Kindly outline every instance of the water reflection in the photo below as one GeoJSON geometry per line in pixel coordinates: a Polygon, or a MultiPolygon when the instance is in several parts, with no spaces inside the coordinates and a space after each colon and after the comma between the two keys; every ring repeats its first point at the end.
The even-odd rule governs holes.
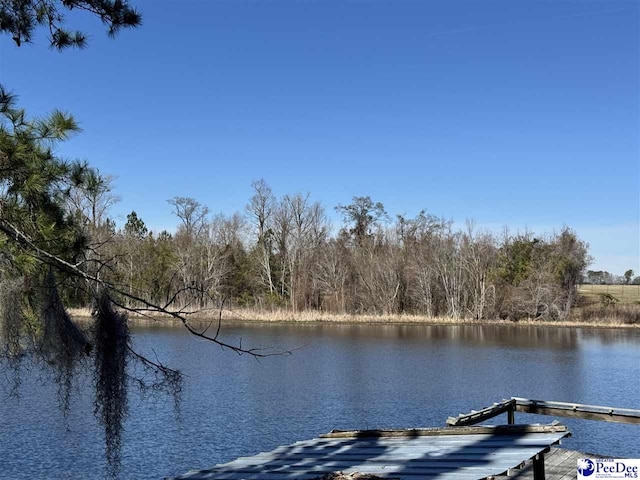
{"type": "Polygon", "coordinates": [[[228,323],[225,327],[225,338],[233,338],[233,334],[239,330],[253,330],[281,332],[286,335],[316,335],[368,339],[373,341],[398,339],[407,342],[422,342],[426,340],[452,342],[463,344],[525,348],[559,349],[564,350],[577,348],[581,339],[594,340],[605,344],[620,343],[640,345],[640,329],[624,329],[544,327],[525,325],[389,325],[367,324],[338,324],[316,323],[284,324],[246,322],[244,323],[228,323]]]}
{"type": "Polygon", "coordinates": [[[608,329],[584,328],[579,330],[582,339],[596,341],[603,344],[627,344],[640,346],[640,329],[618,329],[614,328],[608,329]]]}
{"type": "MultiPolygon", "coordinates": [[[[640,330],[545,328],[526,326],[467,325],[461,326],[425,325],[259,324],[224,324],[223,335],[229,341],[243,340],[243,345],[273,347],[276,351],[304,347],[292,356],[271,357],[258,362],[249,357],[239,357],[193,337],[182,329],[133,326],[135,348],[187,373],[181,416],[176,418],[170,398],[151,402],[133,394],[126,429],[123,478],[158,478],[212,465],[319,435],[332,429],[442,426],[448,416],[483,407],[495,401],[512,396],[633,408],[640,408],[640,330]]],[[[102,438],[92,413],[90,382],[78,386],[72,418],[64,420],[57,409],[55,391],[35,378],[25,378],[24,401],[0,400],[0,459],[2,475],[12,478],[99,478],[102,464],[102,438]],[[66,456],[59,455],[56,445],[65,445],[66,456]]],[[[640,457],[639,427],[560,419],[574,433],[567,446],[589,452],[619,456],[640,457]]],[[[518,414],[517,421],[550,422],[553,418],[518,414]]],[[[4,375],[0,375],[0,388],[6,388],[4,375]]]]}

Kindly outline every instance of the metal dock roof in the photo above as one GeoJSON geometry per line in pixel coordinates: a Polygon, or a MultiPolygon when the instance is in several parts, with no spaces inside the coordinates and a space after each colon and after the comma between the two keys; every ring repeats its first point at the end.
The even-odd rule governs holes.
{"type": "Polygon", "coordinates": [[[206,479],[235,480],[250,479],[273,480],[311,480],[333,472],[372,474],[389,479],[429,479],[474,480],[503,474],[533,458],[544,466],[542,454],[570,433],[561,425],[510,425],[506,426],[484,426],[423,429],[332,432],[319,438],[302,441],[250,457],[244,457],[208,470],[193,471],[176,478],[196,480],[206,479]]]}

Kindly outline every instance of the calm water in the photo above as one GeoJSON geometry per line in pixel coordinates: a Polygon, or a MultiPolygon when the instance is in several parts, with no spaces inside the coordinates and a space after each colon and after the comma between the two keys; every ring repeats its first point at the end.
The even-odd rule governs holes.
{"type": "MultiPolygon", "coordinates": [[[[260,361],[226,352],[188,335],[182,329],[144,328],[134,329],[136,347],[152,356],[151,347],[166,364],[183,369],[188,376],[178,416],[171,398],[161,397],[143,398],[133,393],[126,428],[122,478],[160,478],[219,463],[314,436],[335,428],[370,428],[442,426],[446,418],[511,396],[640,408],[640,331],[630,331],[480,326],[248,325],[224,329],[226,339],[242,338],[243,345],[289,348],[304,347],[292,356],[270,358],[260,361]]],[[[24,376],[19,402],[5,394],[7,379],[0,374],[0,379],[0,441],[0,478],[99,478],[104,477],[103,440],[93,415],[90,382],[79,382],[69,416],[65,419],[58,408],[55,388],[35,372],[24,376]]],[[[566,447],[616,456],[640,458],[640,426],[560,419],[575,435],[564,443],[566,447]]],[[[516,422],[551,422],[552,418],[516,414],[516,422]]]]}

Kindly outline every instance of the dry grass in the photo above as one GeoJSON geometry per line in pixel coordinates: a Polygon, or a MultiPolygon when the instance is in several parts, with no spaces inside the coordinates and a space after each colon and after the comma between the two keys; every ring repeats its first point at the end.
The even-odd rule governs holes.
{"type": "MultiPolygon", "coordinates": [[[[515,325],[579,327],[592,327],[596,326],[607,327],[640,327],[640,323],[636,324],[627,320],[623,315],[616,314],[615,310],[602,310],[600,317],[592,312],[587,315],[579,315],[566,321],[545,321],[532,319],[515,321],[495,319],[489,320],[457,319],[449,317],[431,317],[424,315],[388,315],[338,314],[315,311],[294,312],[289,310],[264,311],[249,309],[223,311],[223,320],[234,321],[276,323],[337,323],[360,324],[414,324],[437,325],[484,325],[488,324],[505,325],[515,325]]],[[[640,311],[635,305],[630,305],[629,311],[640,311]]]]}
{"type": "Polygon", "coordinates": [[[395,314],[390,315],[378,314],[343,314],[309,310],[296,312],[286,309],[271,310],[245,309],[238,310],[224,310],[222,319],[229,320],[269,322],[285,322],[308,323],[316,322],[329,323],[429,323],[449,324],[472,323],[472,321],[447,317],[428,317],[423,315],[395,314]]]}
{"type": "Polygon", "coordinates": [[[594,303],[583,307],[575,308],[572,312],[572,317],[576,322],[591,323],[600,323],[604,321],[614,324],[619,324],[627,326],[632,326],[640,327],[640,305],[636,304],[621,304],[605,306],[594,303]]]}
{"type": "MultiPolygon", "coordinates": [[[[640,305],[621,305],[610,307],[602,307],[595,305],[591,305],[574,309],[570,319],[565,321],[545,321],[530,319],[515,321],[495,319],[489,320],[456,319],[449,317],[431,317],[423,315],[410,315],[340,314],[317,311],[309,311],[295,312],[285,309],[271,311],[254,309],[245,309],[223,310],[222,321],[244,323],[325,323],[348,324],[406,324],[441,325],[509,325],[562,327],[640,328],[640,305]]],[[[153,314],[150,318],[132,314],[131,323],[143,325],[148,324],[171,326],[181,326],[181,321],[165,316],[153,314]]],[[[193,324],[212,322],[218,319],[219,311],[211,311],[193,312],[186,317],[193,324]]],[[[89,309],[71,309],[70,314],[76,318],[89,318],[91,313],[89,309]]]]}
{"type": "Polygon", "coordinates": [[[621,304],[633,304],[640,301],[640,285],[578,285],[578,293],[588,301],[596,302],[600,302],[601,295],[612,295],[621,304]]]}
{"type": "MultiPolygon", "coordinates": [[[[470,320],[456,319],[445,317],[429,317],[422,315],[379,315],[375,314],[369,315],[339,314],[311,310],[295,312],[289,309],[265,310],[242,308],[244,309],[222,310],[222,320],[229,321],[276,323],[285,322],[308,323],[316,322],[335,323],[448,323],[452,324],[469,323],[476,323],[470,320]]],[[[219,310],[211,309],[190,312],[184,315],[191,321],[208,321],[218,318],[220,314],[219,310]]],[[[151,314],[147,316],[131,313],[130,318],[153,322],[157,319],[166,319],[180,321],[160,314],[151,314]]],[[[73,317],[87,318],[91,316],[91,310],[87,308],[74,308],[68,310],[73,317]]]]}
{"type": "Polygon", "coordinates": [[[90,308],[72,308],[67,310],[72,317],[77,318],[86,318],[91,317],[92,312],[90,308]]]}

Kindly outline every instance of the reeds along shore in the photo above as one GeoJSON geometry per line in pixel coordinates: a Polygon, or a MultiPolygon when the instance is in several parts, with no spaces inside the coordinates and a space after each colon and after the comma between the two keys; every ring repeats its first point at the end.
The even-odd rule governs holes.
{"type": "MultiPolygon", "coordinates": [[[[640,328],[640,305],[621,305],[612,307],[589,306],[573,309],[570,319],[563,321],[548,321],[532,319],[522,319],[517,321],[496,319],[473,320],[468,318],[430,317],[425,315],[399,314],[388,315],[380,314],[338,314],[312,310],[295,312],[288,309],[264,310],[255,309],[211,310],[193,311],[185,316],[191,324],[207,323],[221,319],[225,322],[302,323],[386,324],[423,324],[460,325],[471,324],[519,325],[561,327],[640,328]]],[[[181,324],[180,320],[157,314],[146,316],[130,313],[129,318],[133,324],[152,324],[162,325],[181,324]]],[[[76,318],[87,318],[91,316],[90,308],[70,309],[70,314],[76,318]]]]}

